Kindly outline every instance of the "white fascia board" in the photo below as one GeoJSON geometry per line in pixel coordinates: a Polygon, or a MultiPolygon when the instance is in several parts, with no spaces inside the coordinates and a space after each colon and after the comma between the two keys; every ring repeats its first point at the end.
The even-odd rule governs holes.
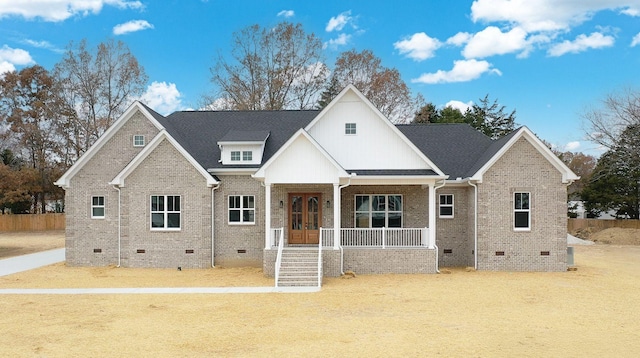
{"type": "Polygon", "coordinates": [[[525,126],[522,126],[518,131],[500,150],[471,177],[468,179],[480,183],[482,182],[484,173],[500,159],[519,139],[524,137],[531,144],[562,174],[562,182],[568,184],[581,178],[578,176],[547,147],[535,134],[525,126]]]}
{"type": "Polygon", "coordinates": [[[257,179],[264,179],[266,170],[283,152],[287,150],[298,137],[303,136],[310,141],[310,142],[320,153],[324,155],[335,168],[338,169],[340,179],[341,178],[348,178],[349,175],[340,164],[315,141],[304,129],[299,129],[268,161],[259,168],[257,172],[251,176],[257,179]]]}
{"type": "Polygon", "coordinates": [[[358,175],[351,177],[351,185],[423,185],[446,179],[446,176],[375,176],[364,176],[358,175]]]}
{"type": "Polygon", "coordinates": [[[125,187],[125,179],[145,160],[165,138],[170,144],[174,146],[183,157],[204,177],[207,182],[207,186],[210,187],[220,184],[189,154],[166,130],[161,130],[143,150],[112,180],[109,184],[121,187],[125,187]]]}
{"type": "Polygon", "coordinates": [[[65,188],[69,188],[70,180],[108,141],[133,115],[138,110],[160,131],[164,130],[164,128],[149,112],[139,101],[134,101],[125,111],[96,141],[59,179],[53,184],[65,188]]]}
{"type": "Polygon", "coordinates": [[[305,131],[309,131],[336,103],[350,91],[353,91],[383,122],[411,148],[427,165],[439,175],[444,176],[446,175],[420,150],[389,120],[386,117],[383,113],[379,111],[377,107],[370,102],[354,85],[349,84],[305,127],[305,131]]]}
{"type": "Polygon", "coordinates": [[[257,172],[258,168],[208,168],[207,172],[214,175],[252,175],[257,172]]]}

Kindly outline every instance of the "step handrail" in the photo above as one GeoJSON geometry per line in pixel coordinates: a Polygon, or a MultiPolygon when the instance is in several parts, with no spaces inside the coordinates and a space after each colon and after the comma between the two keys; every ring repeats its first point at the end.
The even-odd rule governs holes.
{"type": "Polygon", "coordinates": [[[318,247],[318,280],[317,287],[321,287],[323,274],[322,269],[322,252],[323,244],[322,246],[323,240],[322,241],[323,235],[323,229],[324,228],[320,227],[320,237],[318,247]]]}
{"type": "Polygon", "coordinates": [[[279,282],[280,268],[282,260],[282,255],[284,244],[284,228],[280,228],[280,235],[278,244],[278,248],[276,261],[275,266],[275,287],[279,287],[278,282],[279,282]]]}

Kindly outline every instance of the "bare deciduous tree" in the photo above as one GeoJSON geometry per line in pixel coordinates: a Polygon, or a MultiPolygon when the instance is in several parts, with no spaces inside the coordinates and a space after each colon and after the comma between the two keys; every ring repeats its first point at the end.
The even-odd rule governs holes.
{"type": "Polygon", "coordinates": [[[617,144],[622,133],[630,126],[640,124],[640,93],[628,88],[616,93],[612,93],[606,96],[602,103],[602,107],[588,110],[582,115],[586,134],[590,140],[608,149],[612,149],[617,144]]]}
{"type": "Polygon", "coordinates": [[[54,73],[56,79],[60,86],[60,91],[66,102],[67,106],[75,111],[74,115],[65,117],[66,121],[60,123],[61,132],[65,134],[70,152],[70,161],[74,160],[87,150],[124,111],[132,101],[143,93],[148,79],[144,69],[123,42],[110,40],[99,44],[94,51],[88,48],[86,40],[82,40],[77,45],[70,43],[62,60],[55,66],[54,73]]]}
{"type": "Polygon", "coordinates": [[[213,97],[204,99],[210,104],[215,99],[223,98],[218,104],[226,104],[227,109],[250,110],[308,109],[313,108],[326,79],[328,71],[324,63],[322,52],[322,42],[313,34],[307,34],[300,24],[294,24],[283,22],[272,28],[262,28],[258,25],[249,26],[233,34],[232,58],[228,60],[219,55],[217,64],[211,69],[212,81],[217,91],[213,97]]]}
{"type": "Polygon", "coordinates": [[[380,59],[369,50],[358,52],[352,50],[342,53],[336,61],[334,72],[332,76],[342,88],[350,84],[354,85],[359,90],[389,119],[394,122],[410,122],[422,104],[423,100],[420,96],[413,98],[410,89],[402,79],[398,70],[394,68],[383,67],[380,59]]]}

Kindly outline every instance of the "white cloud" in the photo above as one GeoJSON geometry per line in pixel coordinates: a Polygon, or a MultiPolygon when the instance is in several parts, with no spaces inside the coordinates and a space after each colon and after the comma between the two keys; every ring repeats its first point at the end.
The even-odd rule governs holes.
{"type": "Polygon", "coordinates": [[[408,38],[394,43],[394,48],[398,49],[401,54],[405,54],[409,57],[417,61],[422,61],[434,56],[434,52],[442,45],[440,41],[427,35],[423,32],[413,34],[410,38],[408,38]]]}
{"type": "Polygon", "coordinates": [[[461,46],[470,41],[473,36],[473,35],[466,32],[460,32],[446,40],[446,44],[456,46],[461,46]]]}
{"type": "Polygon", "coordinates": [[[181,108],[181,94],[174,83],[158,82],[154,81],[151,85],[149,85],[145,93],[141,96],[140,100],[159,113],[164,115],[169,114],[181,108]]]}
{"type": "Polygon", "coordinates": [[[0,50],[0,62],[6,62],[15,65],[28,65],[34,63],[33,59],[27,51],[20,49],[16,49],[6,46],[8,45],[4,45],[0,50]]]}
{"type": "Polygon", "coordinates": [[[4,73],[11,72],[16,70],[15,66],[7,61],[0,61],[0,78],[2,78],[4,73]]]}
{"type": "Polygon", "coordinates": [[[34,1],[0,1],[0,18],[8,16],[17,16],[29,19],[40,18],[46,21],[55,22],[63,21],[75,15],[82,16],[86,16],[90,14],[98,14],[104,5],[112,6],[121,9],[140,9],[144,7],[141,1],[121,0],[38,0],[34,1]]]}
{"type": "Polygon", "coordinates": [[[149,23],[145,20],[133,20],[128,22],[114,26],[113,31],[113,35],[120,35],[143,30],[148,29],[152,29],[155,27],[149,23]]]}
{"type": "Polygon", "coordinates": [[[583,52],[589,49],[595,49],[613,46],[615,41],[613,37],[608,35],[604,35],[598,32],[594,32],[588,36],[584,34],[578,35],[574,41],[569,41],[567,40],[552,46],[547,52],[549,56],[555,57],[563,55],[567,53],[576,53],[583,52]]]}
{"type": "Polygon", "coordinates": [[[279,17],[290,18],[294,16],[295,14],[293,10],[282,10],[276,15],[279,17]]]}
{"type": "Polygon", "coordinates": [[[525,51],[528,45],[526,38],[527,34],[522,28],[516,27],[507,32],[502,32],[498,27],[490,26],[471,36],[461,54],[466,58],[483,58],[495,55],[501,55],[509,53],[525,51]]]}
{"type": "Polygon", "coordinates": [[[351,10],[343,12],[335,17],[331,17],[329,21],[326,26],[325,30],[328,32],[337,31],[341,31],[352,19],[351,14],[351,10]]]}
{"type": "Polygon", "coordinates": [[[327,48],[328,47],[332,49],[336,49],[341,46],[344,46],[348,44],[351,38],[351,35],[346,34],[342,33],[338,37],[334,39],[330,39],[329,41],[324,43],[323,48],[327,48]]]}
{"type": "Polygon", "coordinates": [[[632,13],[640,4],[639,0],[587,0],[580,1],[570,0],[475,0],[471,7],[471,17],[474,22],[504,22],[524,28],[526,32],[539,31],[552,31],[567,30],[592,18],[595,13],[602,10],[620,10],[632,13]]]}
{"type": "Polygon", "coordinates": [[[568,143],[563,147],[565,147],[565,151],[574,151],[578,149],[581,145],[582,144],[578,141],[573,141],[568,143]]]}
{"type": "Polygon", "coordinates": [[[456,100],[452,100],[448,102],[447,102],[444,107],[449,107],[454,108],[460,110],[460,112],[464,114],[467,110],[473,106],[473,101],[471,101],[467,102],[467,103],[456,100]]]}
{"type": "Polygon", "coordinates": [[[434,73],[427,73],[423,74],[418,78],[410,80],[413,83],[435,84],[440,83],[465,82],[475,80],[485,73],[493,73],[499,75],[503,74],[498,69],[494,69],[491,64],[486,61],[480,61],[473,59],[469,60],[462,60],[454,61],[453,69],[449,71],[440,70],[434,73]]]}
{"type": "Polygon", "coordinates": [[[633,37],[633,38],[630,46],[633,47],[639,44],[640,44],[640,32],[633,37]]]}

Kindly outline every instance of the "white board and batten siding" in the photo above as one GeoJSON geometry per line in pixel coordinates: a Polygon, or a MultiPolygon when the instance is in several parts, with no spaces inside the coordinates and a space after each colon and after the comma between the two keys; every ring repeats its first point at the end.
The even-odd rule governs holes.
{"type": "Polygon", "coordinates": [[[406,139],[394,126],[389,124],[387,119],[379,115],[369,104],[362,101],[352,90],[342,96],[312,127],[307,129],[308,133],[345,169],[432,169],[418,153],[407,143],[406,139]],[[345,134],[345,123],[356,123],[356,134],[345,134]]]}
{"type": "Polygon", "coordinates": [[[269,183],[295,184],[302,183],[306,184],[339,183],[339,176],[343,175],[343,171],[336,167],[308,138],[303,135],[298,135],[285,150],[280,153],[277,158],[265,168],[265,177],[269,183]]]}

